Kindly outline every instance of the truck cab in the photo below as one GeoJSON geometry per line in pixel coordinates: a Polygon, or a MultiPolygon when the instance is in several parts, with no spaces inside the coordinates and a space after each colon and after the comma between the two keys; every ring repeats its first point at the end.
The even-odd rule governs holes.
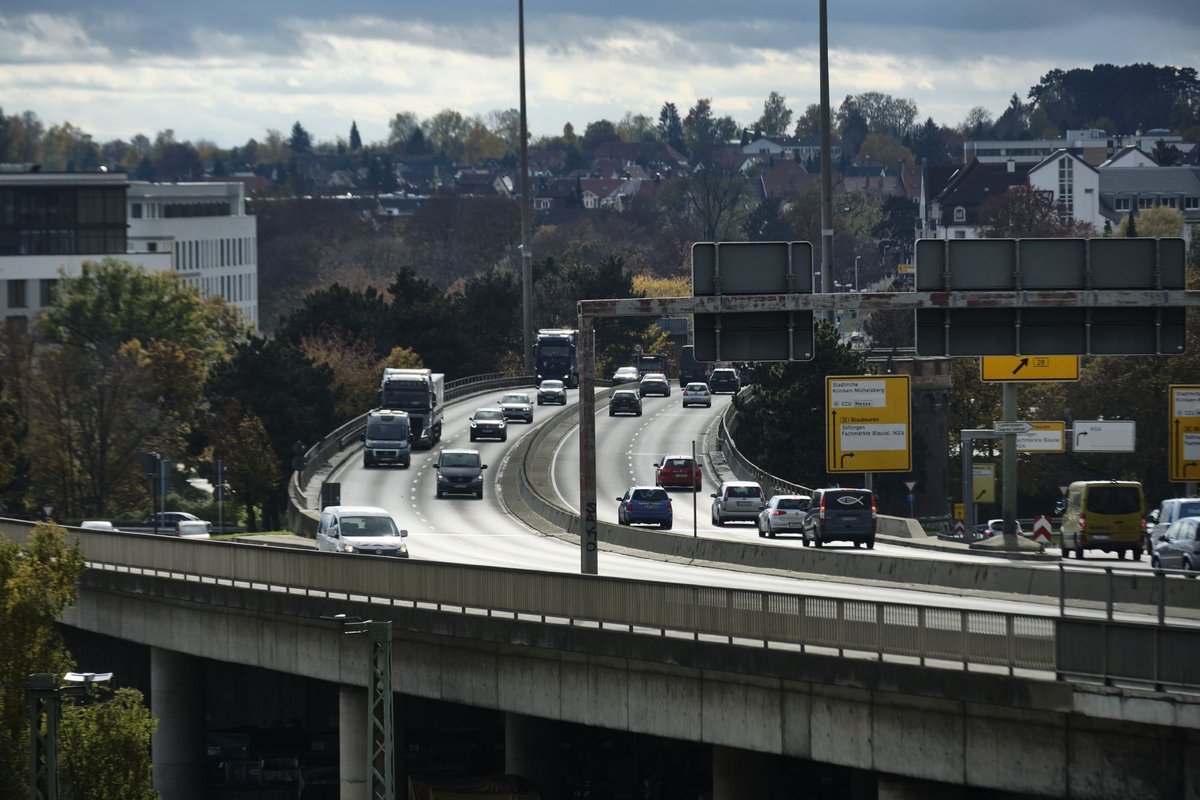
{"type": "Polygon", "coordinates": [[[418,369],[386,368],[384,372],[379,392],[379,407],[406,411],[409,419],[409,439],[413,448],[430,449],[440,441],[444,411],[444,375],[426,368],[418,369]]]}

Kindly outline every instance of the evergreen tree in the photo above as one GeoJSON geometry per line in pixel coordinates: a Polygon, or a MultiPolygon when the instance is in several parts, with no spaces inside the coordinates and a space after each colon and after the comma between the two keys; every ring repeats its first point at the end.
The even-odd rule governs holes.
{"type": "Polygon", "coordinates": [[[290,137],[287,144],[293,154],[307,154],[312,152],[312,144],[310,135],[298,120],[293,126],[290,137]]]}
{"type": "Polygon", "coordinates": [[[356,121],[352,121],[352,125],[349,136],[349,148],[353,153],[361,149],[362,145],[361,137],[357,128],[356,121]]]}
{"type": "Polygon", "coordinates": [[[657,129],[660,140],[669,146],[679,150],[684,149],[682,123],[677,108],[674,103],[666,102],[660,111],[657,129]]]}

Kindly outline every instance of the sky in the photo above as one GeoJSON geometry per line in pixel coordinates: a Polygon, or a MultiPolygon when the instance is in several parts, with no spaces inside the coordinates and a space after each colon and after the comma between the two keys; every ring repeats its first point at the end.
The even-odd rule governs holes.
{"type": "MultiPolygon", "coordinates": [[[[352,120],[366,143],[386,141],[389,119],[408,111],[422,121],[448,108],[469,117],[519,107],[518,0],[210,0],[200,3],[142,0],[0,0],[0,108],[6,116],[33,110],[46,126],[70,122],[100,142],[172,130],[176,139],[233,148],[278,130],[285,138],[298,120],[317,143],[348,139],[352,120]]],[[[819,2],[764,0],[744,4],[720,0],[525,0],[524,5],[527,118],[532,137],[559,135],[568,121],[581,135],[589,122],[642,113],[656,122],[663,103],[673,102],[683,117],[699,98],[710,98],[713,113],[752,127],[771,91],[781,93],[796,117],[819,98],[819,2]]],[[[830,95],[834,109],[845,96],[874,91],[917,102],[919,117],[955,127],[978,105],[999,117],[1014,92],[1023,98],[1048,70],[1135,63],[1200,68],[1200,0],[1005,0],[828,0],[830,95]]]]}

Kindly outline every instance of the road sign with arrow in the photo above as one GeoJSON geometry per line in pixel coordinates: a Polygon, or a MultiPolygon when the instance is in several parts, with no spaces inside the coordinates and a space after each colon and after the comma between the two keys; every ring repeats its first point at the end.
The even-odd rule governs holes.
{"type": "Polygon", "coordinates": [[[985,356],[981,358],[981,380],[986,381],[1027,382],[1056,381],[1074,381],[1079,379],[1078,356],[985,356]]]}
{"type": "Polygon", "coordinates": [[[1077,420],[1073,423],[1072,432],[1073,452],[1135,452],[1135,422],[1131,420],[1077,420]]]}
{"type": "Polygon", "coordinates": [[[911,413],[909,376],[905,375],[827,376],[827,472],[884,472],[911,471],[911,413]]]}
{"type": "Polygon", "coordinates": [[[1169,387],[1170,407],[1169,480],[1173,482],[1194,482],[1200,480],[1200,386],[1190,385],[1173,385],[1169,387]]]}

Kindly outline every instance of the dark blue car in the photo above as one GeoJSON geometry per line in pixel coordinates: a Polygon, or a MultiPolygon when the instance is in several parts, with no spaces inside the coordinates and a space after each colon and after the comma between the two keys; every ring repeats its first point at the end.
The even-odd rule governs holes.
{"type": "Polygon", "coordinates": [[[670,529],[673,521],[672,501],[664,489],[652,486],[634,486],[629,488],[623,496],[618,498],[618,520],[620,524],[625,525],[640,523],[657,524],[664,529],[670,529]]]}

